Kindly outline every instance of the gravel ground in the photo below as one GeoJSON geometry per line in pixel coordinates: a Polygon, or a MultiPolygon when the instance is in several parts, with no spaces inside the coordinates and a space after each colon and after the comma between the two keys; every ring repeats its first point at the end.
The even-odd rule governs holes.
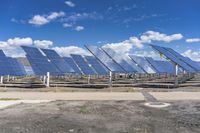
{"type": "Polygon", "coordinates": [[[177,101],[169,102],[173,105],[166,108],[157,109],[155,108],[145,107],[143,102],[135,101],[55,101],[50,103],[28,104],[21,104],[17,105],[4,109],[0,110],[0,132],[3,133],[200,133],[200,101],[177,101]]]}

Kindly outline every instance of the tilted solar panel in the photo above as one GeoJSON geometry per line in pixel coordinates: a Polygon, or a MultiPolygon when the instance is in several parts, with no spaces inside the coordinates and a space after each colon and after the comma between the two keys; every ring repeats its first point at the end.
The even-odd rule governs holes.
{"type": "Polygon", "coordinates": [[[74,73],[78,74],[82,74],[82,73],[76,64],[71,57],[63,57],[63,58],[70,66],[74,71],[74,73]]]}
{"type": "Polygon", "coordinates": [[[160,51],[158,52],[164,55],[165,55],[166,58],[170,59],[173,63],[177,64],[186,71],[191,72],[195,72],[195,70],[189,66],[184,62],[179,59],[174,55],[162,47],[153,45],[151,45],[155,50],[160,51]]]}
{"type": "Polygon", "coordinates": [[[109,48],[102,48],[103,51],[104,49],[105,54],[106,52],[108,56],[114,60],[116,61],[114,62],[116,62],[128,73],[136,73],[137,71],[128,63],[127,62],[123,57],[121,54],[118,54],[113,50],[109,48]]]}
{"type": "MultiPolygon", "coordinates": [[[[166,72],[167,73],[171,74],[175,73],[175,67],[171,62],[167,61],[161,61],[155,60],[156,63],[160,65],[159,66],[163,68],[166,72]]],[[[181,70],[177,71],[180,72],[180,71],[181,70]]]]}
{"type": "Polygon", "coordinates": [[[164,48],[168,51],[172,53],[174,55],[179,59],[184,62],[191,67],[197,71],[200,71],[200,65],[196,62],[187,57],[182,56],[182,55],[170,48],[162,47],[164,48]]]}
{"type": "Polygon", "coordinates": [[[48,58],[43,55],[37,48],[25,46],[21,46],[24,51],[26,52],[26,56],[33,69],[34,73],[37,75],[46,75],[48,71],[52,75],[63,75],[63,73],[57,69],[55,65],[51,62],[50,63],[50,59],[49,61],[48,58]]]}
{"type": "Polygon", "coordinates": [[[118,64],[114,61],[101,49],[95,46],[90,46],[86,45],[85,47],[99,60],[103,65],[104,63],[104,66],[108,67],[106,68],[113,72],[120,73],[126,73],[124,69],[119,66],[119,64],[118,64]]]}
{"type": "Polygon", "coordinates": [[[8,56],[7,58],[2,50],[0,50],[0,76],[11,75],[15,75],[14,71],[9,61],[8,56]]]}
{"type": "Polygon", "coordinates": [[[147,73],[151,74],[152,73],[156,73],[156,69],[155,71],[154,68],[150,65],[152,64],[148,64],[150,63],[143,57],[141,57],[133,55],[129,55],[130,58],[135,62],[147,73]]]}
{"type": "Polygon", "coordinates": [[[71,54],[71,56],[74,61],[85,75],[93,75],[97,74],[91,66],[89,66],[89,65],[84,59],[81,55],[79,55],[71,54]]]}
{"type": "Polygon", "coordinates": [[[104,65],[100,63],[95,57],[91,56],[85,56],[85,58],[87,61],[95,70],[99,75],[104,75],[108,74],[108,69],[107,68],[103,66],[104,65]]]}
{"type": "Polygon", "coordinates": [[[166,73],[167,71],[163,69],[165,68],[161,67],[163,66],[157,63],[159,62],[156,62],[153,58],[149,57],[145,57],[145,58],[148,62],[150,65],[151,63],[151,65],[154,69],[154,71],[155,69],[157,73],[166,73]]]}
{"type": "Polygon", "coordinates": [[[67,62],[56,53],[56,51],[48,49],[41,49],[45,54],[50,61],[63,73],[71,73],[75,71],[69,66],[67,62]]]}
{"type": "Polygon", "coordinates": [[[16,76],[22,76],[26,75],[25,69],[23,65],[15,58],[7,57],[9,61],[14,72],[12,72],[14,73],[9,75],[16,76]]]}
{"type": "Polygon", "coordinates": [[[153,67],[157,72],[158,73],[174,73],[175,72],[175,68],[173,64],[168,61],[162,61],[154,60],[153,58],[149,57],[145,57],[145,58],[153,67]]]}

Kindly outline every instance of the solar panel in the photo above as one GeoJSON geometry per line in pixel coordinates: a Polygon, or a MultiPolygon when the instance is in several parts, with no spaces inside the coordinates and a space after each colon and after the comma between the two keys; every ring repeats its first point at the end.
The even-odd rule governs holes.
{"type": "Polygon", "coordinates": [[[76,64],[71,57],[63,57],[64,60],[69,64],[72,69],[73,67],[74,73],[78,74],[82,74],[82,73],[76,64]]]}
{"type": "Polygon", "coordinates": [[[200,65],[196,62],[187,57],[182,56],[182,55],[170,48],[162,47],[164,48],[168,51],[172,53],[174,55],[179,59],[184,62],[191,67],[197,71],[200,71],[200,65]]]}
{"type": "Polygon", "coordinates": [[[26,75],[25,69],[23,65],[15,58],[7,57],[9,61],[9,63],[10,63],[13,70],[13,73],[9,75],[16,76],[22,76],[26,75]]]}
{"type": "Polygon", "coordinates": [[[69,66],[67,62],[56,53],[56,51],[48,49],[41,49],[45,54],[50,61],[63,73],[71,73],[75,71],[69,66]]]}
{"type": "Polygon", "coordinates": [[[103,66],[104,65],[100,63],[95,57],[91,56],[85,56],[85,58],[87,61],[94,69],[99,75],[104,75],[108,74],[108,69],[107,68],[103,66]]]}
{"type": "Polygon", "coordinates": [[[71,54],[71,56],[74,61],[85,75],[93,75],[97,74],[93,69],[90,65],[89,67],[89,65],[84,59],[81,55],[71,54]]]}
{"type": "Polygon", "coordinates": [[[153,45],[151,45],[154,49],[160,52],[160,53],[165,55],[165,57],[172,61],[174,63],[179,65],[180,67],[189,72],[195,72],[195,70],[193,69],[184,62],[179,59],[174,55],[162,47],[153,45]]]}
{"type": "Polygon", "coordinates": [[[152,64],[148,64],[150,63],[143,57],[142,57],[131,55],[128,56],[141,67],[145,72],[150,74],[151,73],[156,73],[156,69],[155,71],[154,68],[150,65],[152,64]]]}
{"type": "Polygon", "coordinates": [[[0,74],[1,76],[10,75],[14,75],[14,71],[13,68],[12,68],[8,58],[7,58],[2,50],[0,50],[0,74]]]}
{"type": "Polygon", "coordinates": [[[101,49],[95,46],[85,46],[101,63],[105,65],[104,66],[108,67],[106,68],[113,72],[121,73],[125,73],[125,70],[122,69],[121,66],[120,66],[114,61],[101,49]]]}
{"type": "Polygon", "coordinates": [[[169,63],[171,62],[163,61],[157,61],[150,57],[145,57],[146,60],[151,64],[155,71],[156,69],[157,73],[172,73],[171,67],[172,68],[173,68],[173,64],[169,63]],[[167,68],[166,66],[167,64],[167,68]],[[168,68],[169,67],[171,68],[168,68]]]}
{"type": "Polygon", "coordinates": [[[106,53],[108,54],[110,58],[112,58],[116,62],[128,73],[136,73],[137,71],[125,60],[121,54],[118,54],[113,50],[109,48],[102,48],[105,52],[106,53]]]}
{"type": "MultiPolygon", "coordinates": [[[[173,64],[171,62],[167,61],[156,61],[158,60],[154,61],[158,64],[159,64],[159,66],[163,68],[166,72],[167,73],[171,74],[175,73],[175,68],[173,64]]],[[[177,71],[180,72],[180,69],[177,71]]]]}
{"type": "Polygon", "coordinates": [[[36,48],[24,46],[21,46],[24,51],[26,52],[26,56],[33,69],[34,73],[37,75],[46,75],[47,72],[50,72],[51,75],[63,75],[63,73],[57,69],[55,65],[48,60],[47,57],[46,57],[36,48]]]}

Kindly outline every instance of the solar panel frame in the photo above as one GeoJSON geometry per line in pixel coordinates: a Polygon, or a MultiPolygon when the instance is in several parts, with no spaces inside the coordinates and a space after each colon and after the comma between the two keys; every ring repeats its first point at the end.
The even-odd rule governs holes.
{"type": "Polygon", "coordinates": [[[122,68],[121,67],[121,66],[114,61],[113,60],[113,59],[108,56],[102,49],[95,46],[90,46],[92,45],[88,46],[90,45],[85,45],[85,46],[88,50],[89,51],[94,55],[92,56],[95,56],[108,70],[113,72],[114,73],[126,73],[126,71],[122,68]]]}
{"type": "Polygon", "coordinates": [[[96,75],[97,74],[94,69],[90,66],[89,65],[81,55],[74,54],[70,54],[70,55],[74,61],[76,63],[83,73],[83,74],[88,75],[96,75]]]}

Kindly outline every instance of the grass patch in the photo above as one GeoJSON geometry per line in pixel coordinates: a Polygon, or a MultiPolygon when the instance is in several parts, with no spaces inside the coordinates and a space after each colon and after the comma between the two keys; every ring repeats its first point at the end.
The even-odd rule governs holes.
{"type": "Polygon", "coordinates": [[[21,100],[18,98],[0,98],[0,101],[6,101],[17,100],[21,100]]]}

